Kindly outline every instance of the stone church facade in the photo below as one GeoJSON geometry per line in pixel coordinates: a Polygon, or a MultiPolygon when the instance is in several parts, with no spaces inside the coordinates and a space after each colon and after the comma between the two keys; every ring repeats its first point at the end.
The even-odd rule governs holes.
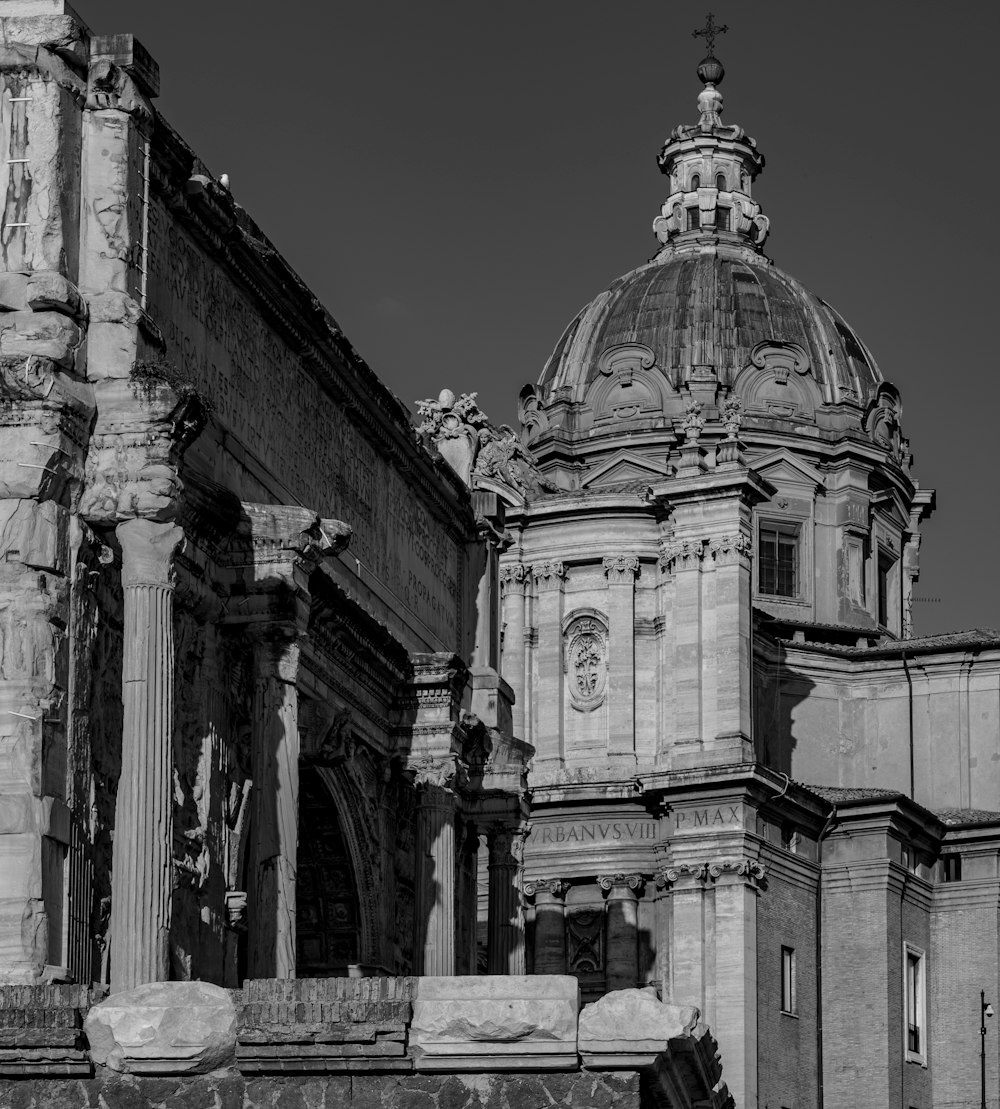
{"type": "MultiPolygon", "coordinates": [[[[62,0],[2,0],[0,130],[8,179],[0,225],[0,590],[0,1068],[7,1096],[69,1106],[128,1096],[142,1103],[327,1104],[579,1105],[934,1106],[978,1104],[979,990],[1000,997],[1000,635],[979,630],[920,639],[910,617],[922,532],[935,496],[915,480],[899,395],[847,321],[763,254],[769,223],[751,192],[764,158],[743,128],[722,122],[721,64],[703,60],[697,122],[674,129],[658,159],[667,184],[653,259],[614,282],[571,321],[536,383],[520,390],[520,430],[492,424],[469,392],[420,402],[418,428],[238,203],[157,111],[157,64],[131,35],[96,36],[62,0]]],[[[994,1035],[985,1074],[995,1104],[1000,1055],[994,1035]]]]}

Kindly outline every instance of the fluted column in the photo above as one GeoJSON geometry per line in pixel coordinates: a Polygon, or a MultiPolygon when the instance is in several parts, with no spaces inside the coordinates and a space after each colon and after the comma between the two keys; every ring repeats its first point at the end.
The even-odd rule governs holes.
{"type": "Polygon", "coordinates": [[[512,708],[512,726],[514,735],[525,739],[525,699],[526,695],[524,630],[525,626],[525,592],[529,568],[520,563],[500,567],[500,581],[503,592],[503,613],[504,627],[501,669],[501,675],[513,690],[515,699],[512,708]]]}
{"type": "Polygon", "coordinates": [[[296,959],[295,913],[296,909],[295,882],[297,850],[299,737],[296,681],[299,647],[289,640],[262,638],[254,642],[254,699],[251,726],[251,761],[253,784],[251,796],[251,836],[249,878],[248,958],[250,977],[294,978],[296,959]]]}
{"type": "Polygon", "coordinates": [[[175,524],[136,519],[120,523],[116,530],[121,545],[124,624],[122,691],[123,703],[122,771],[118,782],[113,850],[110,970],[112,989],[121,990],[168,978],[172,851],[172,753],[174,660],[172,559],[184,532],[175,524]]]}
{"type": "Polygon", "coordinates": [[[444,785],[429,780],[420,784],[416,818],[416,861],[414,973],[426,975],[454,975],[455,967],[456,836],[455,832],[456,798],[452,790],[444,785]]]}
{"type": "Polygon", "coordinates": [[[607,936],[606,981],[608,990],[636,987],[638,978],[638,927],[637,896],[643,884],[642,876],[635,874],[617,874],[599,877],[598,883],[607,893],[607,936]]]}
{"type": "Polygon", "coordinates": [[[638,558],[632,554],[604,557],[603,564],[608,581],[609,642],[609,689],[608,693],[609,711],[608,754],[612,760],[635,761],[635,668],[634,583],[640,567],[638,558]]]}
{"type": "Polygon", "coordinates": [[[534,880],[525,885],[525,893],[535,899],[534,954],[534,974],[566,974],[565,897],[569,884],[558,878],[534,880]]]}
{"type": "Polygon", "coordinates": [[[488,832],[489,861],[488,866],[488,929],[487,966],[489,974],[525,975],[524,912],[521,891],[525,829],[494,826],[488,832]]]}

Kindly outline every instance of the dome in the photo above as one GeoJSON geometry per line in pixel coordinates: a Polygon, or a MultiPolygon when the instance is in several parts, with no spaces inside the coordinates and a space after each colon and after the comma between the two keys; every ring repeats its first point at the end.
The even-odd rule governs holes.
{"type": "Polygon", "coordinates": [[[753,351],[762,343],[790,344],[802,348],[825,403],[851,402],[863,407],[873,399],[883,379],[871,354],[843,318],[831,307],[760,254],[720,245],[714,250],[698,253],[669,252],[621,277],[581,310],[560,338],[539,379],[540,393],[552,399],[557,389],[562,399],[581,402],[602,371],[602,354],[627,343],[646,347],[653,353],[655,365],[675,391],[700,367],[713,367],[721,386],[732,388],[738,373],[750,364],[753,351]]]}

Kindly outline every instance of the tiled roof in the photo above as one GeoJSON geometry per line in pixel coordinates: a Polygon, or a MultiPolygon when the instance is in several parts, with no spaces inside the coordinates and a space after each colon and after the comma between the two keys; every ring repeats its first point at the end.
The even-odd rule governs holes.
{"type": "Polygon", "coordinates": [[[887,799],[903,798],[905,795],[896,790],[877,788],[849,787],[806,785],[804,788],[833,803],[852,801],[887,799]]]}
{"type": "Polygon", "coordinates": [[[978,809],[936,809],[935,814],[946,825],[957,825],[980,824],[1000,823],[1000,812],[978,809]]]}

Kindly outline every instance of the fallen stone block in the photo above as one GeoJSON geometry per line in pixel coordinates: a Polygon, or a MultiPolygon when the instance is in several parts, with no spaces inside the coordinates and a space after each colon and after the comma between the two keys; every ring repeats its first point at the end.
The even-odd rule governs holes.
{"type": "Polygon", "coordinates": [[[535,1070],[558,1069],[577,1066],[577,1017],[579,1009],[579,986],[575,977],[559,975],[525,976],[431,977],[417,979],[410,1033],[410,1052],[417,1070],[535,1070]]]}
{"type": "Polygon", "coordinates": [[[230,993],[221,987],[201,982],[162,982],[149,984],[116,994],[90,1010],[84,1026],[94,1063],[119,1072],[137,1074],[202,1074],[234,1063],[236,1042],[236,1012],[230,993]]]}

